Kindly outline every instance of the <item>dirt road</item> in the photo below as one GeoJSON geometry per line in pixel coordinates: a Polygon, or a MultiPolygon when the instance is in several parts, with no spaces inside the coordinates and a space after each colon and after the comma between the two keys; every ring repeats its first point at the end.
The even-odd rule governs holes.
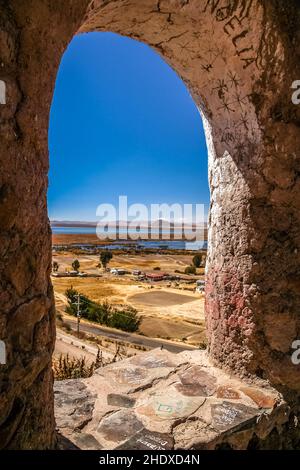
{"type": "MultiPolygon", "coordinates": [[[[58,329],[57,328],[56,337],[56,342],[54,355],[57,357],[61,354],[66,355],[68,354],[70,358],[71,357],[81,358],[84,356],[87,362],[91,362],[95,361],[98,351],[98,347],[92,345],[85,341],[81,340],[58,329]]],[[[112,359],[114,355],[112,352],[108,351],[101,347],[102,357],[105,359],[112,359]]]]}

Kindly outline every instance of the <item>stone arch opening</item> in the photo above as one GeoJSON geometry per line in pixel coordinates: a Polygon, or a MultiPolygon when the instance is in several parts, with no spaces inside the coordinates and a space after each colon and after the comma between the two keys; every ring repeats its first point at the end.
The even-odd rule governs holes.
{"type": "Polygon", "coordinates": [[[289,83],[299,78],[299,56],[294,39],[299,33],[299,8],[294,0],[280,7],[277,1],[243,0],[234,2],[185,0],[137,1],[78,0],[61,5],[43,0],[37,8],[32,0],[25,5],[15,2],[1,6],[3,28],[0,39],[3,46],[2,79],[5,83],[6,105],[1,104],[1,121],[2,178],[0,195],[2,254],[1,278],[4,286],[2,290],[1,338],[6,344],[7,362],[1,369],[1,448],[50,448],[55,441],[51,369],[51,357],[55,333],[52,289],[49,281],[51,258],[51,243],[47,217],[46,196],[48,162],[47,143],[48,117],[56,73],[63,51],[75,33],[110,30],[142,41],[157,49],[182,78],[205,117],[208,134],[211,195],[210,225],[206,307],[210,357],[216,364],[250,380],[256,376],[267,379],[295,403],[299,397],[300,385],[299,366],[291,362],[291,344],[300,335],[299,299],[299,156],[297,146],[299,138],[299,109],[292,103],[289,83]],[[279,267],[277,259],[283,260],[279,267]]]}
{"type": "MultiPolygon", "coordinates": [[[[179,351],[185,348],[205,346],[206,342],[204,319],[204,296],[196,292],[196,277],[184,275],[199,249],[202,260],[197,272],[202,283],[206,256],[206,230],[199,231],[200,241],[187,243],[182,236],[181,220],[190,217],[184,204],[190,203],[194,212],[196,204],[202,204],[203,218],[209,203],[207,168],[207,152],[200,114],[182,81],[158,54],[142,43],[115,34],[98,32],[77,36],[69,45],[59,69],[51,110],[49,129],[49,155],[50,165],[48,199],[49,218],[59,222],[53,223],[53,261],[58,272],[51,273],[59,319],[66,313],[61,298],[71,286],[79,292],[100,303],[105,301],[120,309],[120,303],[132,305],[143,318],[137,333],[151,337],[153,346],[179,351]],[[102,246],[96,236],[96,226],[75,228],[86,220],[101,220],[98,205],[103,202],[113,204],[116,212],[120,210],[120,195],[126,195],[128,206],[132,203],[143,204],[141,242],[134,240],[138,234],[131,229],[126,240],[121,227],[121,238],[115,242],[115,223],[110,219],[110,241],[105,242],[113,256],[108,268],[122,268],[127,270],[126,276],[112,276],[99,267],[99,254],[107,246],[102,246]],[[150,207],[155,203],[167,211],[160,216],[170,222],[175,218],[176,234],[171,234],[169,222],[164,229],[164,240],[158,240],[155,226],[149,237],[144,224],[155,216],[150,207]],[[65,271],[73,270],[71,264],[76,258],[80,263],[80,269],[86,275],[99,275],[97,279],[66,277],[65,271]],[[119,66],[125,52],[131,64],[119,66]],[[134,271],[146,274],[144,279],[132,275],[134,271]],[[176,204],[179,208],[176,214],[167,212],[176,204]],[[136,74],[143,79],[144,83],[137,83],[136,74]],[[60,222],[66,220],[80,221],[72,224],[60,222]],[[167,343],[172,340],[181,342],[176,345],[167,343]],[[60,251],[64,245],[68,245],[64,253],[60,251]],[[144,246],[140,255],[135,251],[144,246]],[[148,292],[149,282],[154,290],[148,292]],[[165,253],[162,247],[172,250],[165,253]],[[159,314],[159,326],[155,319],[159,314]],[[104,294],[109,288],[111,295],[104,294]]],[[[62,341],[58,341],[55,357],[64,349],[62,341]]],[[[69,318],[72,328],[76,329],[75,318],[69,318]]],[[[83,320],[88,312],[82,312],[83,320]]],[[[124,224],[126,214],[121,216],[124,224]]]]}

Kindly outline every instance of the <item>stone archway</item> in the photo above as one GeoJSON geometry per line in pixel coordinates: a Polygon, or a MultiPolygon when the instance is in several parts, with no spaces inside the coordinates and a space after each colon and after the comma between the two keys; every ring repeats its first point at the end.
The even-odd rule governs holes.
{"type": "Polygon", "coordinates": [[[267,379],[291,400],[298,399],[300,390],[300,369],[291,362],[291,345],[300,335],[300,270],[300,178],[299,132],[300,110],[291,101],[291,83],[300,78],[298,39],[300,27],[299,9],[295,1],[257,0],[67,0],[63,2],[46,0],[22,2],[0,2],[1,79],[5,84],[5,104],[0,104],[1,158],[0,211],[1,290],[0,337],[7,347],[7,364],[0,367],[0,448],[51,448],[55,441],[54,429],[51,357],[55,335],[53,294],[50,280],[51,242],[46,203],[48,161],[47,140],[49,110],[58,66],[63,53],[75,33],[91,31],[112,31],[143,41],[156,49],[184,80],[204,117],[209,148],[211,200],[206,306],[210,358],[219,365],[245,378],[257,375],[267,379]]]}

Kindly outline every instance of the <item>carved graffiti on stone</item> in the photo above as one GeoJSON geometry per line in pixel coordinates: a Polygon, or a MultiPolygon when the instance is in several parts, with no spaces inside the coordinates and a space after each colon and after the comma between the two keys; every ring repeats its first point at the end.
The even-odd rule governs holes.
{"type": "MultiPolygon", "coordinates": [[[[219,59],[223,59],[224,55],[224,48],[220,49],[218,46],[214,46],[209,48],[204,51],[203,63],[201,64],[201,68],[205,71],[210,73],[214,66],[216,61],[219,59]]],[[[213,37],[209,38],[209,42],[213,42],[213,37]]],[[[207,32],[211,37],[211,32],[207,32]]]]}
{"type": "Polygon", "coordinates": [[[243,63],[243,67],[244,69],[248,68],[251,64],[256,63],[257,57],[253,45],[249,45],[247,42],[248,36],[250,31],[244,23],[248,18],[253,0],[242,0],[238,2],[228,2],[224,5],[225,0],[224,1],[218,0],[208,0],[203,11],[206,12],[209,8],[212,15],[219,22],[225,22],[223,29],[225,33],[231,40],[237,54],[243,63]]]}
{"type": "Polygon", "coordinates": [[[218,79],[215,86],[212,90],[217,94],[220,101],[221,105],[217,110],[224,111],[230,113],[236,112],[237,105],[244,112],[244,107],[248,105],[249,100],[249,96],[241,94],[240,87],[241,81],[237,74],[230,71],[224,79],[218,79]]]}
{"type": "Polygon", "coordinates": [[[236,88],[241,84],[241,80],[238,78],[236,73],[230,71],[229,73],[228,71],[228,81],[230,86],[235,86],[236,88]]]}

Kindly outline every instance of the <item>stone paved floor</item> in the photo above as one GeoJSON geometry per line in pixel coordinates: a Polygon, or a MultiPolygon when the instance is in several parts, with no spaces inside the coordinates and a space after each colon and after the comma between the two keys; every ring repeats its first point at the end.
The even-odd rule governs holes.
{"type": "Polygon", "coordinates": [[[263,382],[249,385],[227,375],[210,364],[205,351],[188,351],[174,355],[167,351],[154,350],[97,370],[91,379],[69,380],[55,383],[56,422],[59,433],[81,449],[151,449],[155,450],[172,449],[214,449],[226,444],[234,448],[246,448],[254,434],[261,439],[265,439],[275,426],[280,426],[286,419],[286,406],[278,393],[263,382]]]}

